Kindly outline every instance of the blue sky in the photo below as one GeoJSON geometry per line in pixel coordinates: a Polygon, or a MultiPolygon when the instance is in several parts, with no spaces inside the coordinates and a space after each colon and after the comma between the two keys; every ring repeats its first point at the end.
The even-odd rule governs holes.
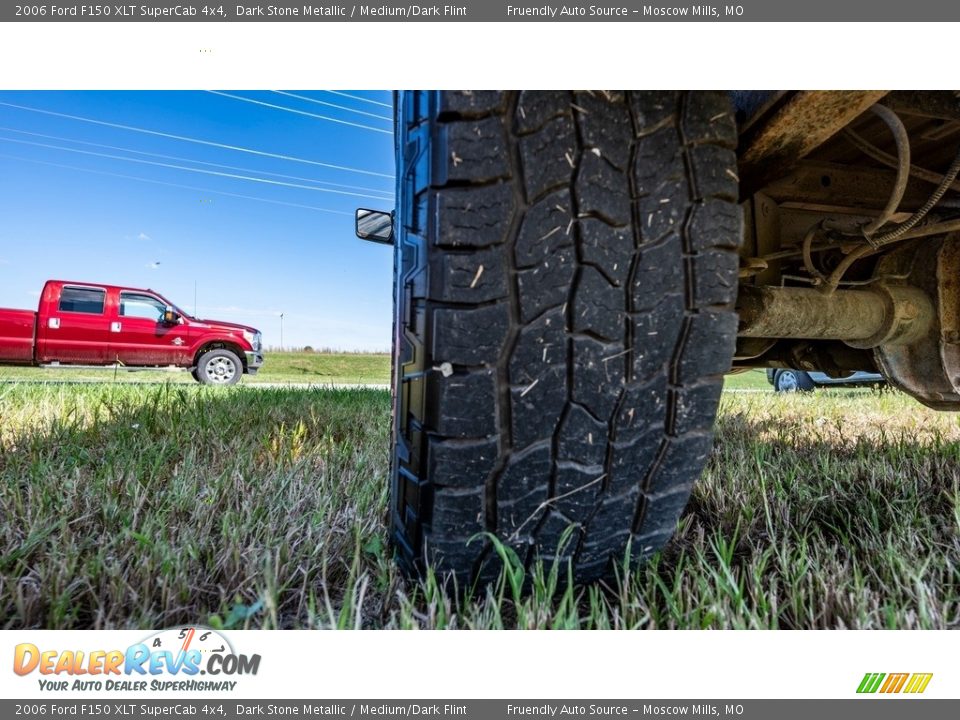
{"type": "Polygon", "coordinates": [[[0,307],[33,307],[45,279],[54,278],[151,287],[193,313],[195,282],[199,316],[251,324],[263,330],[266,345],[279,346],[281,311],[285,345],[386,351],[390,345],[392,252],[389,247],[357,240],[352,230],[355,207],[392,209],[394,163],[389,92],[287,91],[230,91],[231,98],[208,92],[0,92],[0,307]]]}

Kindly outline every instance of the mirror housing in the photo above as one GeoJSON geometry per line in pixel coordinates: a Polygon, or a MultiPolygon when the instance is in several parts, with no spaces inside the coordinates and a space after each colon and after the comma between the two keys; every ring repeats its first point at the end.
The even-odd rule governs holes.
{"type": "Polygon", "coordinates": [[[361,239],[384,244],[393,244],[394,237],[393,226],[393,213],[362,208],[357,208],[355,219],[355,230],[357,237],[361,239]]]}
{"type": "Polygon", "coordinates": [[[167,306],[165,310],[162,319],[162,323],[169,325],[173,325],[178,323],[180,319],[179,315],[172,306],[167,306]]]}

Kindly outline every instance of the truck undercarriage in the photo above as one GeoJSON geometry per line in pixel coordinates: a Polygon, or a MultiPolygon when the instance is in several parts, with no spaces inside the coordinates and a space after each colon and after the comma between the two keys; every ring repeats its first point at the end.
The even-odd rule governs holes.
{"type": "Polygon", "coordinates": [[[954,92],[810,92],[737,95],[740,124],[739,170],[745,223],[737,306],[740,319],[734,368],[792,367],[841,375],[860,370],[876,370],[924,404],[943,409],[960,409],[960,235],[957,171],[960,167],[960,99],[954,92]]]}

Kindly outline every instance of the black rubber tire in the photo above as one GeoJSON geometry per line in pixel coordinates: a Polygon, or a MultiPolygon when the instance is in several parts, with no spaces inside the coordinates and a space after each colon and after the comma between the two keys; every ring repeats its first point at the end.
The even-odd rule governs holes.
{"type": "Polygon", "coordinates": [[[237,384],[243,375],[243,364],[239,356],[232,351],[224,348],[220,348],[207,351],[199,358],[194,376],[201,384],[215,386],[231,386],[237,384]],[[234,373],[229,379],[222,382],[215,382],[208,377],[207,370],[207,365],[218,358],[223,358],[233,363],[235,367],[234,373]]]}
{"type": "Polygon", "coordinates": [[[622,561],[629,542],[634,564],[660,548],[671,536],[712,447],[712,430],[725,371],[730,368],[737,327],[734,305],[742,221],[739,206],[733,113],[726,94],[710,92],[476,92],[401,92],[397,98],[398,173],[392,491],[392,538],[403,565],[413,572],[428,562],[441,574],[454,573],[461,584],[493,579],[500,566],[489,536],[497,537],[527,565],[537,557],[571,563],[577,582],[597,580],[622,561]]]}
{"type": "Polygon", "coordinates": [[[809,392],[815,390],[815,384],[807,372],[791,369],[785,370],[781,369],[774,372],[774,390],[779,393],[786,392],[809,392]],[[792,382],[787,381],[791,374],[793,378],[792,382]]]}

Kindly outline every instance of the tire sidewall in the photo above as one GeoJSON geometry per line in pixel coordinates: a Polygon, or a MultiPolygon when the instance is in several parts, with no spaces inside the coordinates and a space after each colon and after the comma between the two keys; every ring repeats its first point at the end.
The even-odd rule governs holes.
{"type": "Polygon", "coordinates": [[[194,375],[201,384],[212,386],[230,386],[238,383],[243,374],[243,365],[241,360],[237,354],[230,350],[221,348],[209,351],[203,354],[199,361],[194,375]],[[210,363],[217,358],[225,358],[234,364],[235,371],[232,377],[228,380],[224,382],[216,382],[210,379],[207,373],[207,368],[210,363]]]}
{"type": "Polygon", "coordinates": [[[808,392],[814,389],[814,384],[808,373],[803,371],[788,369],[790,370],[779,370],[775,373],[774,380],[774,390],[779,393],[790,392],[808,392]]]}

